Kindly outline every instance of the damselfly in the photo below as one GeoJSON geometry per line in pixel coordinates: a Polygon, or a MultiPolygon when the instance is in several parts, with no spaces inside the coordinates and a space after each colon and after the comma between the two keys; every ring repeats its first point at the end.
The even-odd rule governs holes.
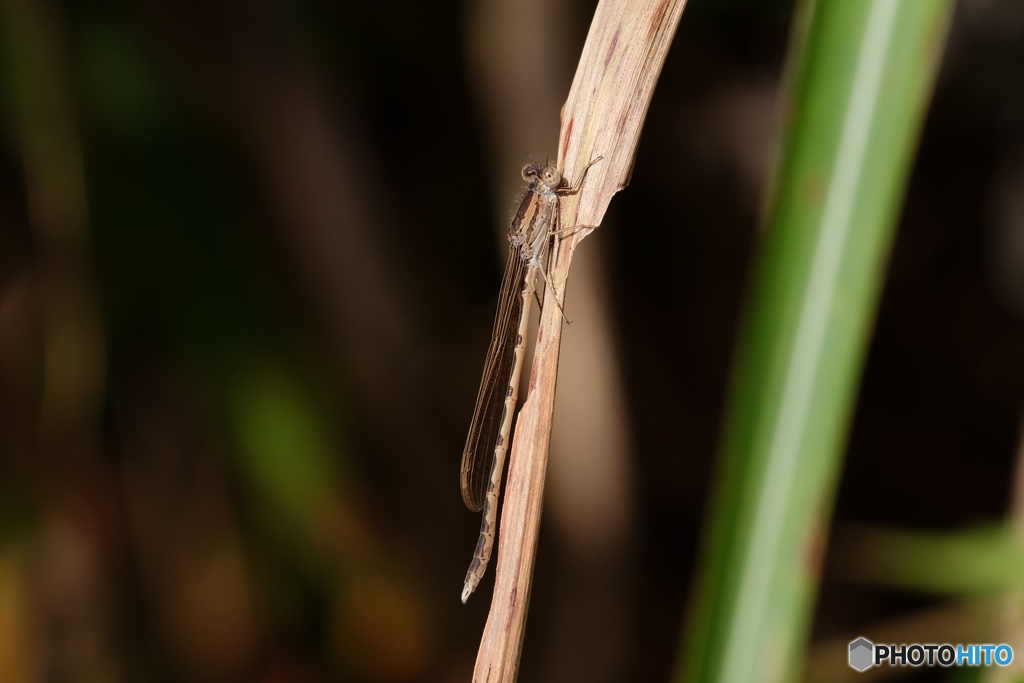
{"type": "MultiPolygon", "coordinates": [[[[531,163],[523,167],[522,176],[529,184],[509,229],[509,253],[499,297],[499,304],[481,383],[461,464],[461,490],[464,501],[471,510],[484,512],[478,543],[465,579],[462,602],[466,602],[481,580],[491,555],[494,543],[498,500],[523,361],[530,310],[535,293],[537,272],[547,281],[546,263],[552,236],[574,230],[575,226],[562,230],[558,229],[558,196],[579,192],[588,168],[602,158],[598,157],[585,168],[575,184],[564,188],[562,175],[554,166],[531,163]]],[[[556,291],[555,301],[561,307],[556,291]]]]}

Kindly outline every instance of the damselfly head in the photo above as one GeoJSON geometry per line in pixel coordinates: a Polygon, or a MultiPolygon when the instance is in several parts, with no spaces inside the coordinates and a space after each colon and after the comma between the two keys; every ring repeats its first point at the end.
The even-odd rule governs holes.
{"type": "Polygon", "coordinates": [[[553,166],[536,163],[533,163],[524,165],[522,172],[523,179],[530,182],[538,181],[552,189],[556,188],[561,184],[562,177],[559,171],[553,166]]]}

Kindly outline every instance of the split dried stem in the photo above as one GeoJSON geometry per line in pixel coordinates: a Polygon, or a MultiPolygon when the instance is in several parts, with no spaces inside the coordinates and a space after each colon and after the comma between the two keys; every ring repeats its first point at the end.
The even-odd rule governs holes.
{"type": "Polygon", "coordinates": [[[525,627],[541,513],[553,412],[562,319],[555,297],[563,298],[572,255],[579,242],[600,223],[613,195],[628,184],[637,143],[655,85],[685,4],[685,0],[600,0],[570,92],[562,111],[558,164],[565,178],[575,178],[592,159],[604,158],[590,169],[582,192],[561,198],[560,222],[563,227],[577,226],[582,229],[554,240],[544,301],[527,400],[517,420],[501,521],[494,596],[477,657],[473,680],[482,683],[510,683],[516,680],[525,627]]]}

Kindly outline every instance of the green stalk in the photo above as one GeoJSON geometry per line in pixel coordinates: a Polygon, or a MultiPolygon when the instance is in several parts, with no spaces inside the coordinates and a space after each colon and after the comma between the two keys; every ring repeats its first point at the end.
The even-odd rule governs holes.
{"type": "Polygon", "coordinates": [[[901,199],[944,42],[951,0],[806,0],[799,4],[786,95],[787,127],[764,241],[752,283],[736,359],[712,505],[676,681],[732,683],[794,680],[798,675],[845,437],[901,199]]]}

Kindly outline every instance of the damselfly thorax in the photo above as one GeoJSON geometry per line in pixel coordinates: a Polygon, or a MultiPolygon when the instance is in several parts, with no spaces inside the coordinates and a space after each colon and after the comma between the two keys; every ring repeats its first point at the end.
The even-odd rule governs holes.
{"type": "Polygon", "coordinates": [[[554,166],[536,163],[526,164],[521,175],[529,184],[509,228],[509,253],[499,298],[499,304],[480,388],[461,464],[461,488],[464,501],[471,510],[484,512],[478,543],[465,580],[462,601],[466,602],[483,576],[493,548],[501,480],[521,374],[530,309],[534,297],[538,272],[546,282],[546,262],[552,236],[567,231],[558,229],[558,196],[579,192],[588,168],[602,158],[598,157],[585,168],[577,182],[572,187],[563,187],[563,176],[554,166]]]}

